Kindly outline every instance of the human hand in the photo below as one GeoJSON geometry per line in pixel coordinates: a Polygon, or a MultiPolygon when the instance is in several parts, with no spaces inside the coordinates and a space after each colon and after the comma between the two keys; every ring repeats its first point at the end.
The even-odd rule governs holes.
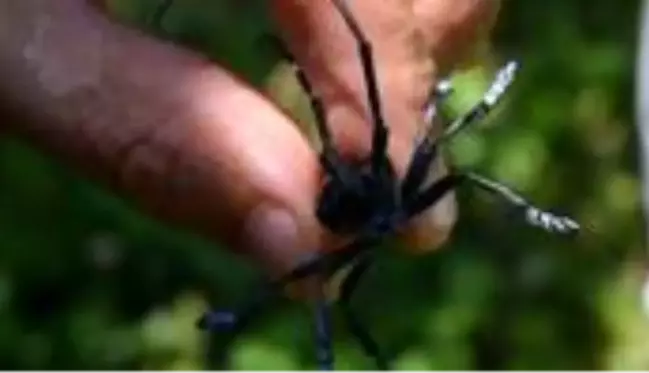
{"type": "MultiPolygon", "coordinates": [[[[5,10],[0,16],[0,112],[15,119],[2,124],[5,129],[20,135],[74,167],[138,203],[140,207],[164,221],[193,229],[257,260],[274,275],[285,271],[307,253],[332,248],[338,240],[320,227],[314,213],[323,175],[315,151],[289,118],[240,79],[191,52],[144,35],[107,18],[96,6],[101,1],[79,0],[0,0],[5,10]]],[[[389,151],[398,172],[404,172],[422,119],[421,108],[434,79],[469,50],[479,34],[490,27],[498,7],[498,0],[383,0],[378,7],[376,0],[353,0],[350,5],[375,49],[386,116],[391,132],[389,151]]],[[[347,157],[361,156],[368,151],[370,136],[363,83],[353,40],[328,1],[274,0],[272,5],[289,45],[325,102],[336,144],[347,157]]],[[[455,222],[455,204],[452,195],[415,221],[403,237],[410,247],[423,251],[441,246],[455,222]]],[[[442,163],[436,165],[436,178],[444,171],[442,163]]]]}

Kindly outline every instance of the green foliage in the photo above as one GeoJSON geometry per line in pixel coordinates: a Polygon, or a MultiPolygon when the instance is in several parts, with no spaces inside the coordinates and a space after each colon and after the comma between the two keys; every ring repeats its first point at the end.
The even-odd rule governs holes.
{"type": "MultiPolygon", "coordinates": [[[[507,181],[543,205],[564,207],[586,225],[585,236],[575,243],[566,243],[513,222],[489,196],[469,190],[460,192],[461,220],[447,249],[417,261],[393,252],[383,252],[381,262],[359,292],[357,306],[402,369],[649,369],[649,322],[641,316],[637,299],[642,268],[635,263],[643,249],[635,139],[631,105],[637,2],[593,0],[505,1],[495,41],[496,62],[505,56],[523,59],[522,75],[506,105],[488,124],[457,140],[451,151],[454,162],[507,181]]],[[[219,368],[229,360],[236,369],[313,369],[313,355],[308,316],[301,308],[279,311],[241,339],[225,356],[216,338],[209,342],[192,326],[208,299],[216,304],[227,304],[243,297],[252,278],[251,269],[212,245],[159,225],[59,165],[12,139],[0,142],[0,331],[0,367],[8,369],[186,369],[219,368]]],[[[166,35],[219,61],[261,86],[277,61],[271,50],[259,48],[260,36],[272,29],[262,1],[186,1],[179,3],[164,20],[166,35]]],[[[494,62],[457,76],[460,94],[452,103],[453,110],[462,110],[478,96],[494,62]]],[[[115,11],[126,21],[143,28],[157,1],[115,1],[115,11]]],[[[346,334],[339,332],[336,343],[339,368],[352,369],[371,367],[346,334]]]]}

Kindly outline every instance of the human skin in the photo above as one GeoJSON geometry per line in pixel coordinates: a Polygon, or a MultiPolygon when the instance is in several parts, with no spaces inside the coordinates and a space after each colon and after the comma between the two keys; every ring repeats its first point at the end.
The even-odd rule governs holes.
{"type": "MultiPolygon", "coordinates": [[[[314,214],[323,177],[316,152],[291,118],[238,77],[193,52],[133,30],[106,15],[101,1],[77,0],[0,0],[0,111],[2,132],[16,135],[125,198],[133,201],[140,209],[169,224],[193,230],[255,260],[273,275],[286,271],[308,253],[334,249],[341,239],[323,229],[314,214]]],[[[348,2],[374,47],[385,117],[390,128],[389,153],[398,173],[403,174],[422,124],[421,110],[434,79],[469,54],[478,39],[491,29],[501,2],[497,0],[355,0],[348,2]]],[[[328,0],[272,0],[272,9],[287,43],[324,101],[336,145],[347,159],[365,156],[369,150],[371,127],[360,66],[353,38],[328,0]]],[[[444,244],[456,219],[455,202],[452,194],[411,223],[399,236],[411,251],[424,254],[444,244]]],[[[432,168],[433,177],[440,177],[445,169],[440,161],[432,168]]]]}

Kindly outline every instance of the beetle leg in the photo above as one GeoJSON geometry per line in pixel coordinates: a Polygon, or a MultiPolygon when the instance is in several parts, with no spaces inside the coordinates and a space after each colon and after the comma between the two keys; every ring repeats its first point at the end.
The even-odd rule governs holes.
{"type": "Polygon", "coordinates": [[[379,346],[374,337],[370,334],[368,329],[355,314],[351,306],[351,299],[363,276],[372,263],[373,257],[365,256],[358,261],[344,280],[342,286],[339,304],[343,313],[344,320],[348,328],[367,356],[374,360],[378,370],[389,370],[389,363],[380,350],[379,346]]]}
{"type": "Polygon", "coordinates": [[[325,295],[321,293],[321,297],[316,301],[314,313],[316,352],[319,369],[328,371],[334,369],[334,360],[332,336],[332,306],[330,301],[323,296],[325,295]]]}
{"type": "Polygon", "coordinates": [[[304,279],[312,275],[320,275],[327,278],[336,272],[346,264],[353,261],[369,247],[364,240],[358,239],[352,243],[338,250],[324,254],[319,254],[299,265],[287,274],[274,281],[264,283],[253,297],[235,312],[226,310],[206,313],[197,323],[198,327],[202,329],[221,331],[237,331],[243,328],[255,314],[263,310],[269,302],[276,300],[281,297],[284,287],[290,283],[304,279]]]}

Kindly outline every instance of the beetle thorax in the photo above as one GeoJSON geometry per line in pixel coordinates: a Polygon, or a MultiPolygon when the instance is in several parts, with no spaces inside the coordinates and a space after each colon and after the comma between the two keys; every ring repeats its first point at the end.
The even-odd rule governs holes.
{"type": "Polygon", "coordinates": [[[398,209],[397,186],[391,166],[387,164],[378,177],[371,170],[367,165],[346,164],[344,168],[344,182],[340,183],[333,179],[326,180],[321,193],[317,213],[319,219],[325,226],[334,232],[344,234],[354,233],[367,229],[372,229],[387,233],[394,229],[393,218],[398,209]]]}

